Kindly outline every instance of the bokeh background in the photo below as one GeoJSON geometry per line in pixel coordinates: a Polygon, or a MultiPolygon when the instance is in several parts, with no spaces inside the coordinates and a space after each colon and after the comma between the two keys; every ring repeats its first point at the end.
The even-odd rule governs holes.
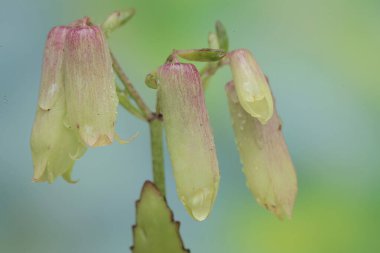
{"type": "Polygon", "coordinates": [[[137,9],[137,16],[123,28],[113,33],[110,39],[110,45],[131,78],[146,99],[152,102],[154,93],[143,85],[144,76],[161,64],[173,48],[198,48],[207,46],[207,33],[213,29],[214,20],[221,19],[229,31],[231,48],[249,47],[269,77],[284,124],[284,132],[297,169],[299,180],[299,193],[292,221],[281,222],[256,204],[246,187],[233,138],[223,85],[231,78],[227,68],[220,71],[211,81],[206,97],[215,135],[222,177],[217,201],[210,217],[202,223],[193,221],[186,213],[176,196],[169,160],[166,155],[168,201],[181,225],[185,246],[195,253],[213,252],[266,253],[330,253],[380,252],[380,183],[379,127],[380,121],[380,1],[375,0],[167,0],[0,0],[0,253],[128,252],[132,242],[131,226],[135,223],[134,201],[139,197],[140,189],[144,181],[151,178],[147,125],[129,116],[119,107],[118,133],[125,138],[139,131],[141,135],[133,143],[89,150],[85,156],[76,163],[73,176],[81,181],[75,185],[69,185],[60,179],[52,185],[31,183],[32,163],[29,147],[29,139],[37,101],[44,41],[51,26],[68,23],[87,14],[100,24],[111,11],[132,6],[137,9]]]}

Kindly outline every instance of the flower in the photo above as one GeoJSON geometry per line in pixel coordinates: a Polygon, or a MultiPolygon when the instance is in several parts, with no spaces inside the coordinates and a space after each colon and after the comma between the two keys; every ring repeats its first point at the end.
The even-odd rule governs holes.
{"type": "Polygon", "coordinates": [[[185,207],[193,218],[200,221],[205,219],[209,214],[215,200],[219,184],[219,171],[214,141],[208,118],[200,76],[195,66],[191,64],[174,63],[161,66],[157,72],[158,80],[159,101],[161,109],[168,147],[172,164],[178,194],[185,207]]]}
{"type": "Polygon", "coordinates": [[[297,180],[294,167],[286,145],[282,131],[282,124],[275,109],[272,118],[268,121],[266,125],[262,125],[257,118],[252,117],[243,108],[238,98],[237,88],[233,81],[227,84],[226,89],[235,136],[236,143],[240,154],[240,158],[243,165],[243,171],[246,177],[248,187],[256,198],[257,202],[276,215],[280,218],[291,217],[294,203],[297,191],[297,180]]]}
{"type": "Polygon", "coordinates": [[[245,49],[238,49],[229,53],[230,65],[232,72],[238,98],[242,107],[252,116],[258,119],[263,124],[269,121],[273,114],[273,99],[265,76],[250,52],[245,49]]]}
{"type": "Polygon", "coordinates": [[[34,172],[33,181],[40,182],[47,181],[51,183],[59,176],[63,176],[68,182],[72,182],[70,175],[75,159],[83,155],[86,149],[79,141],[76,137],[74,132],[64,126],[64,119],[66,112],[62,67],[64,47],[64,41],[69,28],[64,26],[55,27],[50,31],[46,42],[40,91],[37,111],[30,141],[34,166],[34,172]]]}
{"type": "Polygon", "coordinates": [[[112,143],[115,135],[115,130],[114,130],[117,113],[118,98],[117,96],[110,54],[105,38],[100,27],[88,24],[89,22],[88,18],[84,18],[82,22],[78,22],[67,32],[65,43],[64,66],[64,72],[65,92],[67,111],[67,125],[76,131],[82,140],[87,146],[92,147],[108,145],[112,143]]]}
{"type": "Polygon", "coordinates": [[[70,174],[75,161],[83,155],[88,147],[102,146],[112,143],[114,136],[114,126],[117,113],[116,109],[118,103],[110,53],[101,29],[97,26],[91,25],[87,17],[74,22],[67,26],[60,26],[52,28],[46,41],[38,106],[30,142],[34,167],[33,181],[40,182],[47,181],[51,183],[60,175],[67,181],[72,182],[70,174]]]}

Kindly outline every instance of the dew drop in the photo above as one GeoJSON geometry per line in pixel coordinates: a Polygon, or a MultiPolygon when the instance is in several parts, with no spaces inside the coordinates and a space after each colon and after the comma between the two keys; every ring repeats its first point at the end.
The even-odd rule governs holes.
{"type": "Polygon", "coordinates": [[[193,194],[188,197],[186,205],[188,208],[191,214],[196,220],[201,221],[205,220],[207,217],[210,211],[213,200],[212,192],[207,188],[201,188],[194,192],[193,194]]]}

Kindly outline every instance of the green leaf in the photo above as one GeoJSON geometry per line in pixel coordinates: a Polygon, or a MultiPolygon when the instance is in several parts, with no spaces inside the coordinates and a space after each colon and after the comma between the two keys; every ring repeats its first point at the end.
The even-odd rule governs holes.
{"type": "Polygon", "coordinates": [[[140,200],[136,201],[136,225],[133,226],[133,230],[134,244],[131,248],[133,253],[189,253],[190,251],[184,248],[182,240],[179,233],[179,222],[174,221],[173,214],[162,195],[155,185],[151,181],[146,181],[141,192],[140,200]]]}
{"type": "Polygon", "coordinates": [[[146,76],[145,81],[145,83],[148,87],[153,89],[157,89],[158,83],[157,85],[157,80],[156,71],[150,73],[146,76]]]}
{"type": "Polygon", "coordinates": [[[218,39],[219,44],[219,48],[227,52],[228,52],[229,44],[229,42],[226,30],[222,23],[219,21],[217,21],[215,25],[216,32],[218,39]]]}
{"type": "Polygon", "coordinates": [[[182,58],[187,60],[194,61],[204,62],[217,61],[221,60],[225,55],[225,51],[224,50],[216,49],[211,49],[205,48],[207,49],[200,49],[180,50],[176,51],[176,54],[182,58]]]}
{"type": "Polygon", "coordinates": [[[116,11],[114,12],[110,15],[108,17],[101,26],[104,32],[107,36],[116,29],[120,27],[130,20],[135,14],[135,9],[133,8],[129,8],[129,9],[122,11],[116,11]]]}

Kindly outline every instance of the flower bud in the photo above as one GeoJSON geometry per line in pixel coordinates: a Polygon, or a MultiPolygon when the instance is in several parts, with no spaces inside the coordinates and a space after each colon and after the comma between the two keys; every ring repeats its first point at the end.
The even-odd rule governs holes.
{"type": "Polygon", "coordinates": [[[256,198],[257,202],[276,215],[280,218],[291,217],[297,190],[297,180],[293,164],[281,130],[282,124],[275,110],[273,116],[266,125],[262,125],[257,118],[251,117],[240,105],[234,83],[230,82],[226,87],[226,91],[228,96],[229,105],[235,136],[236,143],[240,154],[240,159],[243,165],[243,171],[246,177],[248,187],[256,198]]]}
{"type": "Polygon", "coordinates": [[[263,125],[273,116],[273,101],[270,89],[265,76],[250,52],[245,49],[240,49],[231,52],[229,55],[231,68],[238,98],[242,107],[252,116],[258,119],[263,125]]]}
{"type": "Polygon", "coordinates": [[[54,105],[58,98],[58,96],[63,96],[63,79],[62,66],[64,50],[64,45],[65,37],[67,33],[69,28],[64,26],[59,26],[51,29],[48,35],[45,48],[43,64],[42,71],[42,78],[40,88],[40,94],[38,103],[42,110],[46,110],[51,109],[54,105]]]}
{"type": "Polygon", "coordinates": [[[135,14],[135,9],[131,8],[124,11],[116,11],[111,14],[105,21],[102,25],[102,28],[106,35],[107,35],[116,29],[123,25],[132,18],[135,14]]]}
{"type": "Polygon", "coordinates": [[[40,182],[48,181],[51,184],[59,176],[63,176],[66,181],[72,182],[70,174],[75,161],[85,153],[86,149],[79,141],[73,131],[64,126],[63,120],[65,115],[65,105],[64,98],[60,93],[53,107],[48,110],[44,110],[38,107],[30,141],[32,151],[32,155],[34,166],[34,172],[33,181],[40,182]]]}
{"type": "Polygon", "coordinates": [[[64,60],[64,69],[65,91],[67,110],[67,124],[78,133],[83,142],[89,147],[102,146],[112,143],[115,134],[114,127],[116,119],[118,100],[115,86],[110,53],[104,36],[99,26],[88,25],[88,19],[84,18],[82,23],[78,22],[68,31],[66,38],[64,60]]]}
{"type": "Polygon", "coordinates": [[[158,84],[159,100],[163,116],[167,142],[177,187],[177,192],[181,200],[192,217],[197,220],[202,221],[207,217],[213,205],[217,192],[220,178],[218,165],[213,137],[209,122],[200,76],[194,65],[188,64],[175,63],[173,64],[167,64],[160,67],[157,74],[158,78],[158,84]]]}

